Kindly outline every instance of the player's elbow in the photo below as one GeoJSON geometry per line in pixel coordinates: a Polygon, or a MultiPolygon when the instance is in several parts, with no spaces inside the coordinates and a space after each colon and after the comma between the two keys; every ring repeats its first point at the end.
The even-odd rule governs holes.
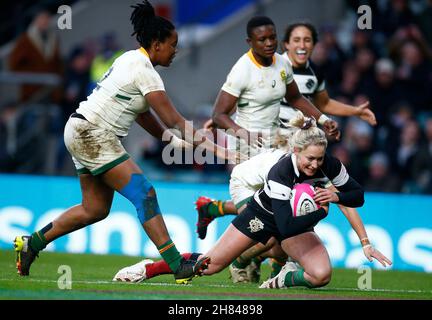
{"type": "Polygon", "coordinates": [[[223,122],[223,118],[225,114],[226,117],[226,114],[218,112],[213,112],[212,116],[212,120],[217,126],[221,127],[223,122]]]}

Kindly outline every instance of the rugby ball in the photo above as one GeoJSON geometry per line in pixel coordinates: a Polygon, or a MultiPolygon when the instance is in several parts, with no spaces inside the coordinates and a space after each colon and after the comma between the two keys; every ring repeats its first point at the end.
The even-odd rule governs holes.
{"type": "Polygon", "coordinates": [[[308,214],[319,209],[320,207],[314,200],[313,198],[315,194],[314,188],[309,184],[305,183],[301,183],[295,185],[292,190],[290,202],[293,214],[294,217],[303,216],[308,214]]]}

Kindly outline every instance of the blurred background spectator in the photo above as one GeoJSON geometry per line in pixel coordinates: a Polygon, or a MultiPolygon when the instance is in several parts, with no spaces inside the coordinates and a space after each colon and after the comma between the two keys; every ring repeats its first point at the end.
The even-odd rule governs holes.
{"type": "MultiPolygon", "coordinates": [[[[60,55],[59,40],[55,29],[51,25],[51,15],[49,11],[45,10],[40,10],[35,16],[27,31],[20,35],[16,41],[9,58],[9,67],[11,71],[47,74],[55,74],[62,77],[63,69],[63,63],[60,55]]],[[[51,94],[45,96],[44,88],[42,85],[30,84],[25,84],[21,86],[20,102],[39,101],[43,99],[49,102],[59,103],[61,100],[61,89],[58,85],[51,94]],[[33,96],[38,94],[38,97],[33,96]]]]}

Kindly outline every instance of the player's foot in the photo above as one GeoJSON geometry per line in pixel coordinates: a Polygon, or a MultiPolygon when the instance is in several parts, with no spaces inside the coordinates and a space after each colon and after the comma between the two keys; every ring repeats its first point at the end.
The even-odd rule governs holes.
{"type": "Polygon", "coordinates": [[[33,262],[38,255],[38,253],[31,248],[29,244],[30,244],[31,236],[17,236],[14,240],[14,246],[16,253],[16,263],[17,273],[23,276],[28,276],[29,274],[30,267],[33,262]]]}
{"type": "Polygon", "coordinates": [[[261,261],[257,259],[252,259],[251,263],[245,268],[247,273],[247,277],[249,281],[250,282],[254,283],[258,283],[260,281],[260,277],[261,273],[260,271],[261,261]]]}
{"type": "Polygon", "coordinates": [[[214,200],[207,197],[201,196],[200,196],[195,203],[196,207],[195,207],[198,212],[197,232],[200,239],[205,239],[208,225],[214,220],[214,217],[209,214],[208,210],[209,204],[216,200],[214,200]]]}
{"type": "Polygon", "coordinates": [[[243,268],[245,269],[235,267],[233,264],[230,264],[229,269],[231,277],[233,283],[249,283],[249,280],[246,268],[243,268]]]}
{"type": "Polygon", "coordinates": [[[285,278],[288,272],[299,270],[294,262],[287,262],[281,269],[280,273],[274,277],[263,282],[259,288],[270,289],[275,289],[286,288],[285,283],[285,278]]]}
{"type": "Polygon", "coordinates": [[[203,257],[197,261],[195,260],[188,260],[182,259],[180,266],[178,268],[174,274],[175,280],[177,284],[188,284],[193,278],[197,276],[201,276],[203,271],[208,268],[210,261],[210,257],[203,257]]]}
{"type": "Polygon", "coordinates": [[[153,260],[149,259],[145,259],[131,266],[125,267],[118,271],[116,275],[114,277],[112,281],[129,282],[138,283],[143,281],[148,278],[147,277],[146,270],[146,265],[153,263],[153,260]]]}

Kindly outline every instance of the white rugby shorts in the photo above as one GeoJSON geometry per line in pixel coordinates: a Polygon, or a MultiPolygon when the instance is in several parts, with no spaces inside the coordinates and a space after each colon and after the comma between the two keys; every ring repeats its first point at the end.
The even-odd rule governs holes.
{"type": "Polygon", "coordinates": [[[121,143],[120,138],[116,136],[114,132],[99,127],[81,118],[72,117],[66,122],[64,133],[64,140],[66,147],[71,155],[78,174],[90,173],[93,175],[101,174],[123,162],[129,158],[128,154],[121,143]]]}

